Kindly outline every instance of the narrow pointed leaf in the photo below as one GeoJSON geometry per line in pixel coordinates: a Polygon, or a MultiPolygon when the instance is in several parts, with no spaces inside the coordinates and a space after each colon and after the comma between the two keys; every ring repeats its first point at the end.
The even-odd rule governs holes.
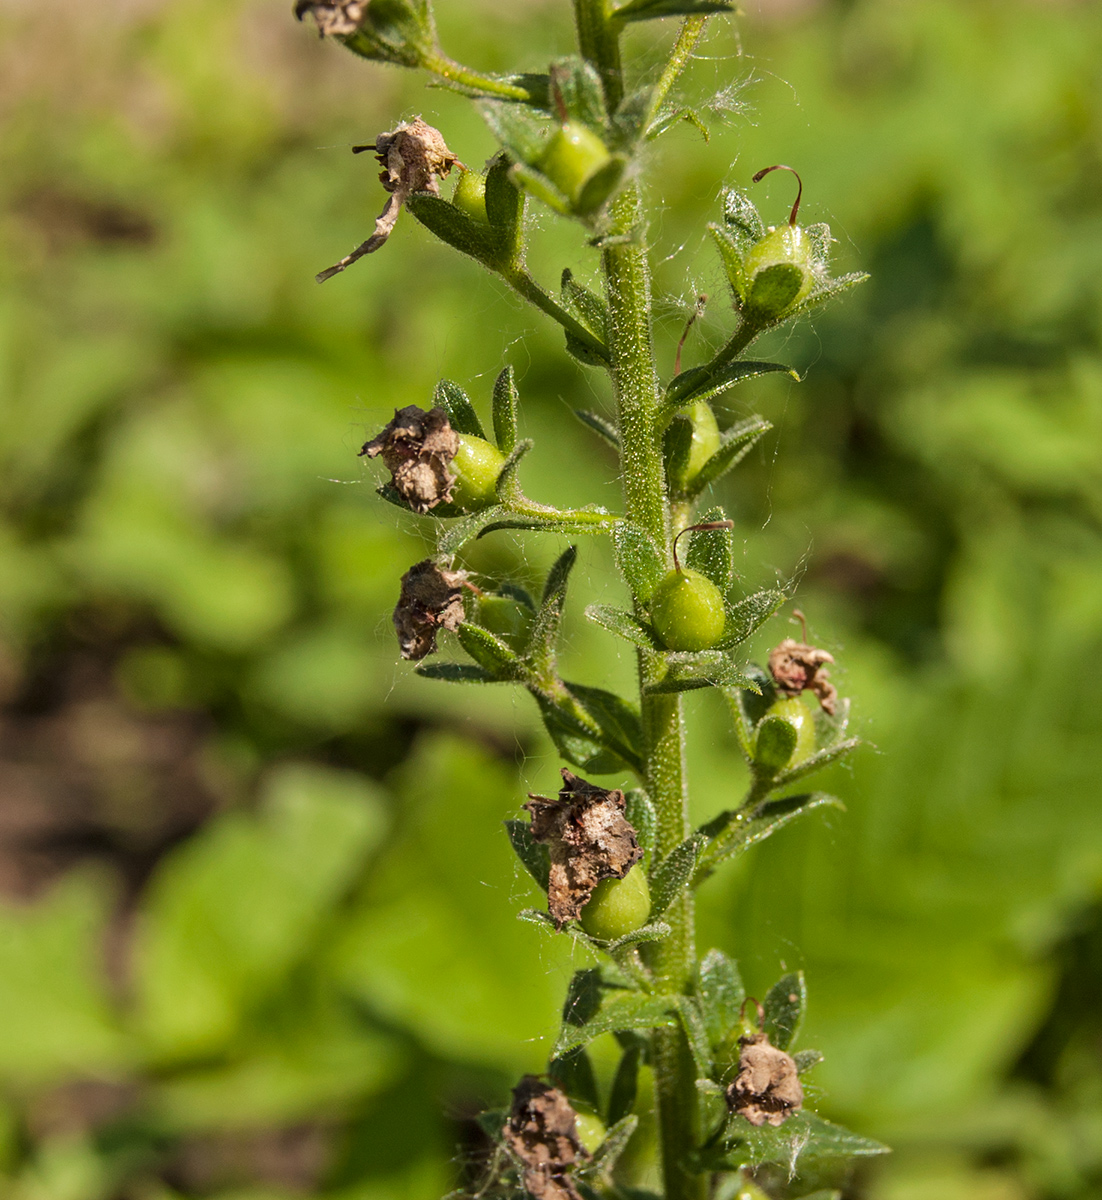
{"type": "Polygon", "coordinates": [[[518,677],[521,661],[514,651],[492,633],[476,625],[464,622],[456,629],[458,639],[466,652],[483,668],[499,680],[510,680],[518,677]]]}
{"type": "Polygon", "coordinates": [[[810,1049],[796,1052],[793,1056],[796,1067],[797,1073],[801,1075],[811,1070],[822,1061],[824,1056],[818,1050],[810,1049]]]}
{"type": "Polygon", "coordinates": [[[769,1036],[771,1043],[779,1049],[787,1050],[797,1034],[806,1009],[807,996],[805,979],[802,970],[784,975],[767,993],[763,1002],[763,1029],[769,1036]]]}
{"type": "MultiPolygon", "coordinates": [[[[585,510],[577,510],[559,515],[535,516],[504,515],[483,523],[475,536],[479,539],[492,533],[503,530],[525,530],[556,533],[566,535],[588,535],[607,532],[614,523],[614,519],[603,509],[595,507],[585,510]]],[[[497,507],[497,513],[508,513],[507,509],[497,507]]]]}
{"type": "Polygon", "coordinates": [[[675,653],[667,656],[668,667],[666,675],[662,679],[647,685],[646,694],[670,694],[714,686],[726,689],[756,686],[753,680],[743,672],[741,664],[721,650],[675,653]]]}
{"type": "Polygon", "coordinates": [[[680,496],[685,490],[693,442],[693,423],[686,415],[675,415],[667,426],[663,439],[663,453],[667,476],[672,493],[680,496]]]}
{"type": "Polygon", "coordinates": [[[588,410],[574,409],[575,416],[585,425],[597,434],[614,449],[619,451],[621,447],[619,433],[615,426],[605,418],[588,410]]]}
{"type": "Polygon", "coordinates": [[[555,77],[562,99],[570,118],[600,133],[607,121],[603,89],[600,77],[594,67],[583,58],[573,55],[558,59],[552,65],[552,72],[555,77]]]}
{"type": "Polygon", "coordinates": [[[565,685],[597,725],[603,745],[617,755],[637,772],[642,773],[644,766],[643,731],[639,710],[633,703],[606,690],[566,681],[565,685]]]}
{"type": "Polygon", "coordinates": [[[611,1085],[606,1123],[611,1127],[632,1113],[635,1105],[638,1087],[638,1074],[643,1048],[641,1042],[635,1040],[624,1049],[611,1085]]]}
{"type": "Polygon", "coordinates": [[[491,266],[503,262],[507,256],[505,239],[501,231],[469,216],[447,200],[426,192],[418,192],[407,198],[406,207],[421,224],[442,241],[483,263],[491,266]]]}
{"type": "Polygon", "coordinates": [[[648,534],[639,526],[625,520],[618,524],[614,538],[617,565],[635,599],[645,604],[649,601],[668,570],[666,561],[648,534]]]}
{"type": "Polygon", "coordinates": [[[555,1054],[561,1054],[577,1046],[583,1045],[606,1033],[623,1030],[673,1027],[677,1020],[677,996],[653,996],[633,991],[609,991],[602,995],[600,1006],[594,1014],[583,1022],[577,1022],[564,1015],[564,1023],[555,1046],[555,1054]]]}
{"type": "Polygon", "coordinates": [[[871,278],[867,273],[853,273],[828,281],[820,287],[815,289],[807,298],[791,309],[785,315],[785,320],[808,314],[818,308],[871,278]]]}
{"type": "Polygon", "coordinates": [[[599,737],[599,731],[588,727],[545,695],[533,690],[546,730],[559,752],[571,765],[592,773],[606,773],[620,769],[626,765],[620,756],[608,750],[599,737]]]}
{"type": "Polygon", "coordinates": [[[688,492],[693,496],[698,495],[707,487],[721,478],[742,460],[763,434],[773,427],[761,418],[751,418],[727,430],[722,434],[720,447],[702,466],[692,481],[688,492]]]}
{"type": "Polygon", "coordinates": [[[532,449],[533,443],[531,439],[522,439],[516,443],[503,464],[495,484],[496,495],[500,503],[506,506],[517,501],[520,490],[516,480],[516,474],[518,466],[523,457],[532,449]]]}
{"type": "Polygon", "coordinates": [[[504,515],[505,511],[502,507],[495,505],[463,517],[444,531],[439,538],[437,548],[438,554],[443,557],[451,558],[469,541],[478,538],[486,528],[504,515]]]}
{"type": "Polygon", "coordinates": [[[550,861],[547,846],[532,839],[530,822],[522,819],[511,819],[504,822],[511,845],[521,863],[545,893],[548,888],[550,861]]]}
{"type": "Polygon", "coordinates": [[[797,781],[844,758],[863,743],[860,738],[852,738],[835,744],[812,755],[792,768],[778,773],[774,782],[775,787],[785,786],[797,781]]]}
{"type": "Polygon", "coordinates": [[[711,1073],[711,1051],[706,1028],[701,1012],[694,998],[682,995],[678,999],[678,1013],[693,1057],[697,1078],[708,1078],[711,1073]]]}
{"type": "Polygon", "coordinates": [[[646,792],[639,788],[625,791],[625,817],[635,830],[638,842],[644,852],[643,867],[648,869],[653,851],[657,824],[657,816],[652,802],[646,792]]]}
{"type": "Polygon", "coordinates": [[[460,433],[477,437],[485,440],[486,436],[480,421],[465,391],[456,384],[447,380],[441,380],[434,390],[433,403],[444,410],[453,429],[460,433]]]}
{"type": "Polygon", "coordinates": [[[459,683],[487,683],[502,682],[498,678],[481,667],[471,664],[448,662],[420,664],[414,672],[423,678],[459,683]]]}
{"type": "Polygon", "coordinates": [[[595,1151],[592,1159],[580,1169],[575,1172],[579,1177],[606,1175],[612,1171],[638,1126],[639,1118],[632,1112],[618,1119],[608,1130],[605,1138],[595,1151]]]}
{"type": "Polygon", "coordinates": [[[563,304],[592,332],[603,342],[607,340],[608,307],[604,299],[575,279],[570,268],[565,268],[562,273],[560,290],[563,304]]]}
{"type": "MultiPolygon", "coordinates": [[[[686,560],[687,566],[702,573],[711,580],[722,593],[726,593],[731,584],[733,573],[733,532],[729,528],[728,529],[696,530],[692,533],[686,560]]],[[[726,520],[726,513],[722,507],[716,506],[697,516],[700,524],[716,523],[726,520]]]]}
{"type": "Polygon", "coordinates": [[[652,873],[650,880],[652,903],[649,919],[654,920],[665,912],[681,890],[692,879],[698,859],[707,840],[704,834],[697,832],[676,846],[652,873]]]}
{"type": "Polygon", "coordinates": [[[511,454],[516,446],[518,438],[518,413],[519,399],[512,366],[506,366],[497,377],[493,388],[492,415],[495,437],[499,449],[506,455],[511,454]]]}
{"type": "Polygon", "coordinates": [[[548,573],[540,603],[525,649],[525,656],[537,671],[549,669],[554,660],[556,644],[561,625],[569,577],[577,559],[577,548],[571,545],[555,562],[548,573]]]}
{"type": "Polygon", "coordinates": [[[775,1163],[794,1175],[804,1167],[821,1161],[873,1156],[888,1153],[889,1147],[827,1121],[804,1109],[792,1114],[778,1128],[766,1125],[756,1129],[741,1117],[733,1118],[728,1129],[728,1137],[724,1145],[700,1155],[700,1165],[709,1170],[733,1170],[745,1165],[753,1167],[775,1163]]]}
{"type": "Polygon", "coordinates": [[[595,1111],[599,1109],[600,1102],[593,1068],[588,1054],[584,1048],[578,1048],[563,1055],[553,1058],[549,1064],[548,1073],[553,1083],[558,1087],[573,1101],[581,1101],[595,1111]]]}
{"type": "Polygon", "coordinates": [[[548,115],[530,107],[497,100],[484,100],[475,105],[498,140],[509,152],[515,163],[535,163],[542,155],[547,136],[555,126],[548,115]]]}
{"type": "Polygon", "coordinates": [[[641,21],[676,16],[702,15],[720,13],[730,13],[736,11],[734,0],[629,0],[628,4],[622,5],[614,10],[614,15],[619,19],[625,21],[641,21]]]}
{"type": "Polygon", "coordinates": [[[505,152],[499,152],[492,160],[486,175],[485,193],[487,217],[492,227],[501,231],[504,252],[511,259],[519,254],[523,228],[524,192],[516,183],[511,173],[512,164],[505,152]]]}
{"type": "Polygon", "coordinates": [[[709,224],[709,231],[717,248],[737,306],[745,300],[746,283],[745,279],[744,256],[752,242],[744,246],[741,239],[728,229],[715,224],[709,224]]]}
{"type": "Polygon", "coordinates": [[[664,403],[665,411],[678,409],[701,400],[712,400],[741,382],[771,374],[786,374],[798,381],[798,373],[784,364],[762,361],[739,360],[716,369],[705,366],[690,368],[674,378],[668,386],[664,403]]]}
{"type": "Polygon", "coordinates": [[[754,593],[729,607],[727,611],[724,636],[718,645],[719,649],[729,649],[739,645],[749,637],[778,611],[788,598],[784,592],[771,589],[754,593]]]}
{"type": "Polygon", "coordinates": [[[671,928],[668,924],[661,921],[649,923],[603,947],[609,954],[615,954],[620,951],[636,945],[663,940],[670,935],[671,928]]]}
{"type": "Polygon", "coordinates": [[[586,607],[585,614],[588,619],[627,641],[635,645],[648,649],[663,649],[662,644],[649,625],[630,613],[601,604],[594,604],[586,607]]]}
{"type": "Polygon", "coordinates": [[[738,1021],[746,993],[737,964],[720,950],[712,948],[700,963],[696,987],[696,992],[711,1044],[718,1047],[738,1021]]]}

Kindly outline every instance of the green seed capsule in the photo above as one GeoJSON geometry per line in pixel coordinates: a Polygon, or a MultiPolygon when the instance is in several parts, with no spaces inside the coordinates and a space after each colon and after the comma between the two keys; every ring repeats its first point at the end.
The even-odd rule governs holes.
{"type": "Polygon", "coordinates": [[[460,171],[452,197],[452,203],[472,218],[483,223],[488,223],[485,192],[485,177],[473,171],[460,171]]]}
{"type": "Polygon", "coordinates": [[[746,280],[746,307],[760,317],[771,319],[778,317],[806,297],[814,285],[811,250],[804,229],[797,225],[786,224],[770,231],[750,249],[744,261],[744,273],[746,280]]]}
{"type": "Polygon", "coordinates": [[[813,714],[800,697],[778,699],[769,708],[758,725],[755,760],[767,768],[778,770],[798,765],[816,752],[816,736],[813,714]]]}
{"type": "Polygon", "coordinates": [[[576,1131],[578,1139],[587,1152],[592,1155],[604,1141],[607,1130],[602,1120],[596,1115],[586,1110],[576,1109],[576,1131]]]}
{"type": "Polygon", "coordinates": [[[600,882],[592,892],[590,900],[583,909],[580,918],[583,929],[592,937],[611,942],[637,930],[645,924],[650,911],[651,901],[646,875],[641,868],[635,867],[622,879],[607,879],[600,882]]]}
{"type": "Polygon", "coordinates": [[[722,637],[725,625],[725,612],[722,594],[715,584],[700,572],[687,568],[679,568],[669,573],[656,589],[650,605],[651,620],[661,639],[669,649],[677,651],[697,651],[711,648],[722,637]]]}
{"type": "Polygon", "coordinates": [[[476,510],[495,502],[496,497],[496,482],[505,461],[504,456],[489,442],[471,435],[458,434],[459,447],[449,469],[457,476],[452,493],[452,502],[463,509],[476,510]]]}
{"type": "Polygon", "coordinates": [[[526,605],[508,596],[483,595],[479,598],[477,612],[478,624],[498,636],[515,650],[520,651],[526,643],[534,614],[526,605]]]}
{"type": "Polygon", "coordinates": [[[573,204],[577,204],[587,183],[611,162],[611,154],[599,137],[585,126],[575,121],[567,120],[553,134],[538,161],[539,168],[573,204]]]}

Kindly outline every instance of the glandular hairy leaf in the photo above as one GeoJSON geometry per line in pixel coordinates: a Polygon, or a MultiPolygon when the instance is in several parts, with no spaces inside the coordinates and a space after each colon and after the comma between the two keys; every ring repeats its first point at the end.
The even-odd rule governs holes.
{"type": "Polygon", "coordinates": [[[518,679],[522,673],[522,662],[513,650],[492,633],[478,626],[465,622],[459,626],[456,632],[463,649],[484,669],[489,672],[499,681],[508,681],[518,679]]]}
{"type": "Polygon", "coordinates": [[[487,265],[494,266],[507,260],[509,256],[508,244],[501,231],[471,217],[449,201],[426,192],[419,192],[410,196],[406,202],[406,208],[423,226],[445,243],[487,265]]]}
{"type": "Polygon", "coordinates": [[[618,452],[621,447],[619,432],[613,423],[602,416],[589,410],[574,409],[575,416],[585,425],[600,436],[608,445],[618,452]]]}
{"type": "Polygon", "coordinates": [[[622,521],[617,525],[614,538],[617,565],[635,599],[645,604],[650,600],[668,570],[664,557],[648,534],[640,527],[629,521],[622,521]]]}
{"type": "Polygon", "coordinates": [[[682,888],[688,885],[694,873],[697,861],[707,841],[706,836],[698,832],[693,834],[673,849],[651,874],[650,885],[652,900],[650,919],[655,919],[665,912],[682,888]]]}
{"type": "Polygon", "coordinates": [[[639,647],[658,650],[663,648],[662,643],[649,625],[630,613],[601,604],[594,604],[587,607],[585,611],[587,618],[619,637],[639,647]]]}
{"type": "Polygon", "coordinates": [[[576,280],[570,268],[564,268],[561,279],[561,295],[564,305],[593,333],[604,343],[607,339],[608,308],[604,299],[576,280]]]}
{"type": "MultiPolygon", "coordinates": [[[[668,413],[700,400],[709,401],[713,400],[739,383],[772,374],[784,374],[799,382],[800,377],[793,369],[783,364],[764,361],[739,360],[718,368],[703,366],[691,368],[674,378],[668,387],[664,401],[664,410],[668,413]]],[[[758,417],[750,419],[762,420],[758,417]]]]}
{"type": "Polygon", "coordinates": [[[577,1046],[584,1045],[605,1033],[627,1030],[672,1027],[677,1021],[678,997],[671,995],[649,995],[637,991],[613,988],[598,988],[595,1005],[587,998],[585,1004],[572,1003],[569,995],[563,1016],[563,1025],[555,1046],[555,1054],[561,1054],[577,1046]]]}
{"type": "Polygon", "coordinates": [[[457,683],[486,683],[503,682],[494,675],[483,668],[472,664],[445,662],[437,663],[421,663],[416,669],[415,673],[425,678],[457,683]]]}
{"type": "Polygon", "coordinates": [[[577,548],[571,545],[555,562],[548,574],[539,608],[534,619],[525,652],[525,656],[538,676],[553,669],[557,641],[561,625],[569,577],[577,559],[577,548]]]}
{"type": "Polygon", "coordinates": [[[765,1125],[756,1128],[741,1118],[733,1118],[728,1128],[726,1140],[715,1148],[701,1153],[698,1166],[707,1170],[735,1170],[745,1165],[756,1167],[776,1163],[792,1175],[814,1164],[827,1160],[874,1156],[890,1152],[884,1144],[861,1136],[805,1110],[791,1114],[779,1127],[765,1125]]]}
{"type": "Polygon", "coordinates": [[[531,826],[529,821],[520,819],[511,819],[504,822],[511,846],[524,867],[543,891],[547,892],[550,867],[550,860],[547,847],[535,841],[531,834],[531,826]]]}
{"type": "Polygon", "coordinates": [[[447,380],[440,380],[433,392],[433,404],[444,411],[452,428],[458,432],[486,440],[486,436],[481,423],[467,394],[459,385],[447,380]]]}
{"type": "Polygon", "coordinates": [[[770,423],[761,418],[755,417],[739,423],[725,431],[721,436],[720,447],[701,467],[692,480],[687,490],[688,495],[697,496],[707,487],[720,479],[742,460],[763,434],[772,428],[770,423]]]}
{"type": "Polygon", "coordinates": [[[576,1172],[581,1177],[607,1175],[612,1171],[639,1124],[639,1118],[633,1112],[623,1116],[610,1126],[605,1138],[595,1152],[590,1162],[576,1172]]]}
{"type": "Polygon", "coordinates": [[[622,5],[614,10],[615,16],[624,21],[642,21],[667,17],[731,13],[736,11],[734,0],[631,0],[626,4],[622,5]]]}
{"type": "MultiPolygon", "coordinates": [[[[693,530],[686,560],[687,567],[701,572],[711,580],[722,593],[726,593],[731,584],[733,573],[733,531],[729,528],[693,530]]],[[[717,525],[727,520],[726,511],[720,506],[715,506],[700,514],[696,519],[700,525],[717,525]]]]}
{"type": "Polygon", "coordinates": [[[784,592],[773,589],[756,592],[728,607],[724,638],[718,644],[719,649],[729,649],[739,645],[748,638],[778,611],[788,598],[784,592]]]}
{"type": "Polygon", "coordinates": [[[773,1046],[780,1050],[786,1050],[797,1034],[806,1009],[807,997],[806,985],[802,971],[786,974],[770,989],[763,1001],[763,1028],[773,1046]]]}
{"type": "Polygon", "coordinates": [[[500,373],[495,382],[493,391],[492,412],[494,430],[498,448],[506,455],[511,454],[517,444],[518,438],[518,418],[519,398],[512,366],[506,366],[500,373]]]}
{"type": "Polygon", "coordinates": [[[625,815],[634,828],[640,845],[644,852],[643,865],[649,871],[650,857],[653,851],[656,833],[657,819],[653,804],[645,791],[640,788],[625,791],[626,806],[625,815]]]}
{"type": "Polygon", "coordinates": [[[746,993],[737,964],[719,949],[711,949],[701,961],[698,970],[695,991],[712,1047],[718,1046],[727,1036],[739,1020],[742,1006],[746,998],[746,993]]]}

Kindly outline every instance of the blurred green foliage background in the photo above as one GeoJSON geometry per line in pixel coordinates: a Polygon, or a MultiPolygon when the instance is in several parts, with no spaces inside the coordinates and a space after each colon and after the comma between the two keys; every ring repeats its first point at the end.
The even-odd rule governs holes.
{"type": "MultiPolygon", "coordinates": [[[[356,450],[400,405],[425,402],[442,374],[486,404],[493,375],[508,361],[520,374],[530,494],[555,503],[617,502],[612,460],[569,411],[609,405],[604,380],[565,357],[555,330],[405,217],[385,250],[319,289],[311,277],[363,238],[383,200],[372,169],[347,148],[419,112],[472,164],[494,146],[463,99],[315,40],[272,0],[59,0],[0,4],[0,379],[0,1168],[3,1194],[22,1200],[320,1195],[360,1200],[435,1200],[479,1147],[470,1116],[544,1061],[566,980],[581,956],[514,918],[531,893],[500,829],[528,791],[555,789],[557,762],[526,698],[418,680],[397,660],[389,619],[401,572],[425,552],[417,524],[378,500],[356,450]]],[[[804,384],[759,380],[734,391],[724,422],[760,410],[777,428],[718,497],[738,518],[745,586],[790,579],[872,746],[829,782],[849,811],[786,830],[702,891],[702,942],[737,955],[753,992],[787,966],[807,969],[812,1003],[802,1044],[823,1049],[814,1104],[897,1151],[853,1179],[852,1195],[884,1200],[1102,1196],[1102,488],[1102,12],[1096,4],[1006,0],[827,0],[770,5],[712,33],[689,79],[712,139],[683,123],[656,145],[652,192],[664,370],[699,289],[713,297],[686,361],[699,361],[731,323],[706,233],[722,187],[780,160],[804,175],[804,219],[832,222],[841,267],[870,269],[873,282],[766,351],[808,373],[804,384]]],[[[540,69],[571,46],[564,0],[439,0],[448,51],[483,70],[540,69]]],[[[607,546],[583,544],[566,658],[579,681],[631,680],[631,657],[580,620],[586,601],[617,594],[607,546]]],[[[699,815],[725,808],[744,780],[720,703],[693,693],[691,766],[699,815]]],[[[468,560],[485,578],[535,581],[562,546],[553,538],[494,534],[468,560]]],[[[580,235],[538,214],[532,265],[549,285],[565,265],[589,279],[595,264],[580,235]]],[[[758,187],[763,210],[781,220],[792,183],[775,175],[758,187]]],[[[631,37],[641,67],[655,64],[654,26],[631,37]]],[[[762,636],[759,652],[788,631],[782,616],[762,636]]]]}

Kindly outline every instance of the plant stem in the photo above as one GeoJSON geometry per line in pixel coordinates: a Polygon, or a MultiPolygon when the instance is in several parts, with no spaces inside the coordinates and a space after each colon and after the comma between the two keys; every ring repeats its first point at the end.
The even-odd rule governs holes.
{"type": "Polygon", "coordinates": [[[502,277],[523,297],[557,322],[572,336],[603,360],[607,360],[608,350],[600,340],[561,306],[539,286],[522,266],[502,271],[502,277]]]}
{"type": "Polygon", "coordinates": [[[574,0],[574,13],[580,51],[583,57],[597,68],[602,80],[607,108],[610,113],[616,109],[623,97],[623,80],[619,42],[619,23],[609,19],[607,0],[574,0]]]}
{"type": "Polygon", "coordinates": [[[651,95],[646,120],[642,123],[644,131],[648,130],[655,119],[666,97],[690,59],[697,43],[702,35],[708,20],[708,15],[687,17],[683,22],[669,59],[651,95]]]}
{"type": "Polygon", "coordinates": [[[484,75],[456,62],[437,50],[427,55],[422,62],[425,69],[448,81],[461,87],[468,88],[477,93],[502,99],[524,102],[530,101],[531,97],[527,89],[484,75]]]}

